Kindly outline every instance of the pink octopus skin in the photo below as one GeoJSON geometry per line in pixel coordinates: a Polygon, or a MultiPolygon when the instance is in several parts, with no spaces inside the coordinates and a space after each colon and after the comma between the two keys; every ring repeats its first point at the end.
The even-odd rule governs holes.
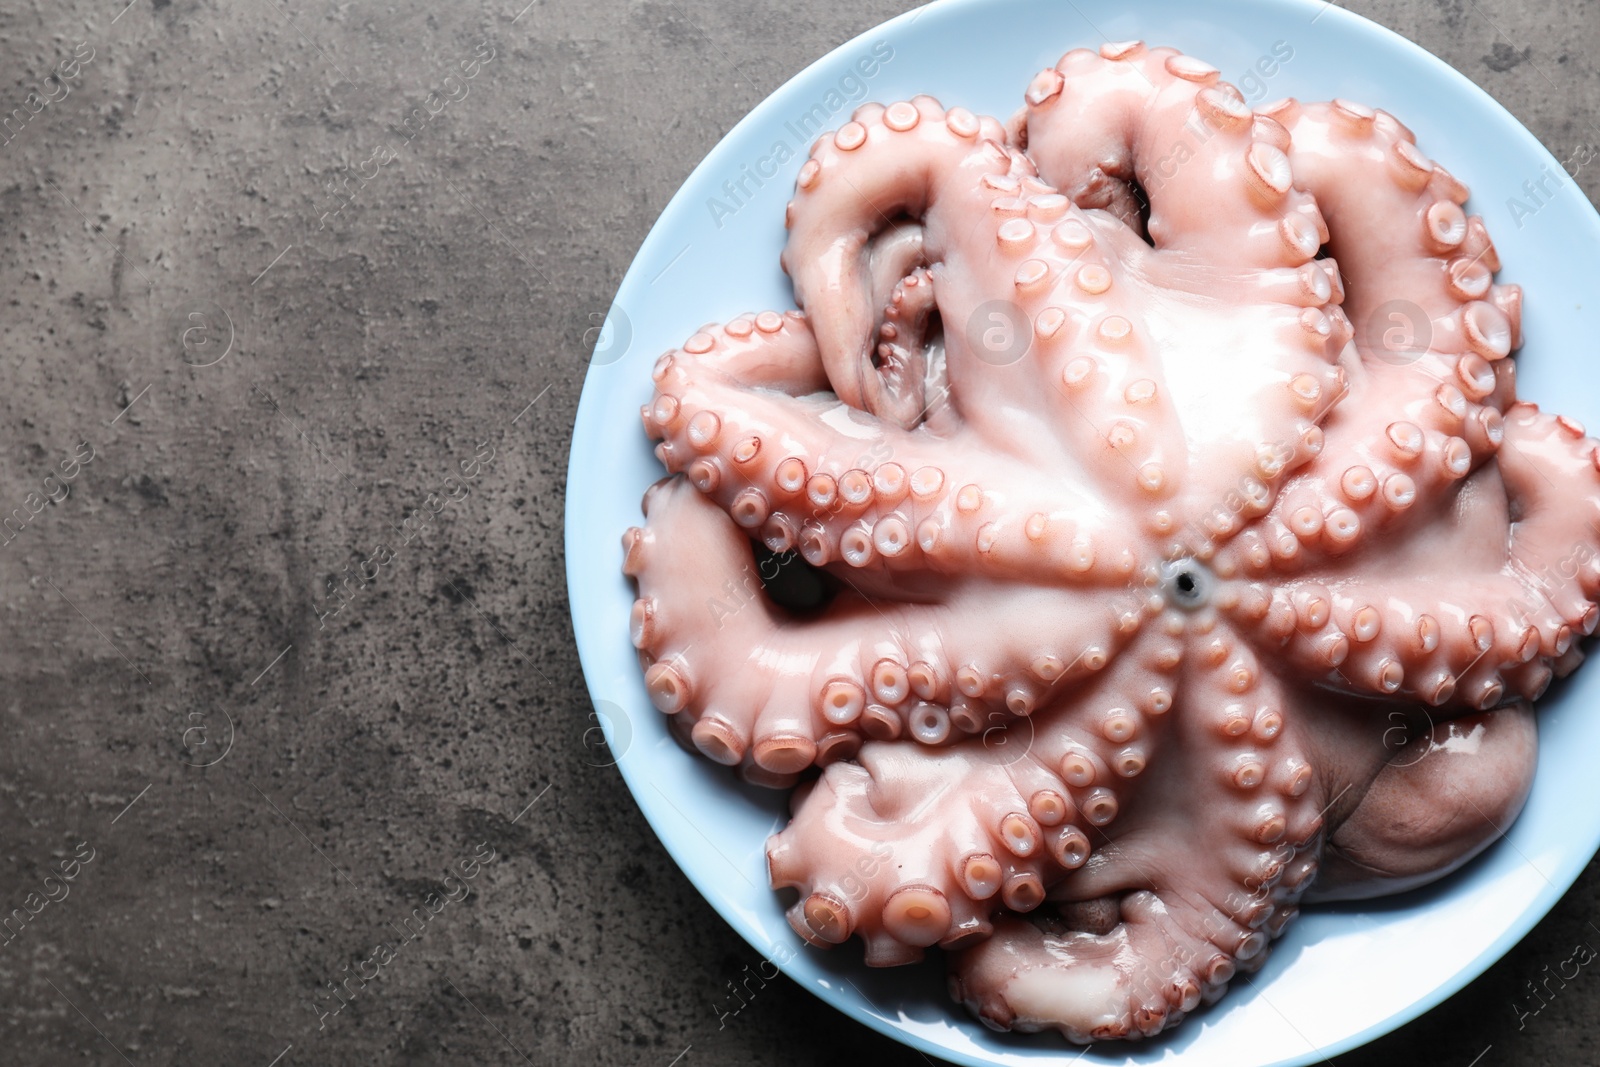
{"type": "Polygon", "coordinates": [[[659,360],[643,421],[670,476],[645,495],[646,524],[625,534],[626,573],[638,581],[632,628],[650,695],[685,743],[757,783],[794,789],[792,822],[767,847],[772,886],[799,892],[787,915],[801,937],[822,948],[859,936],[871,966],[911,963],[935,945],[949,951],[952,995],[994,1028],[1055,1029],[1076,1042],[1153,1036],[1222,994],[1235,973],[1258,969],[1304,899],[1355,899],[1412,888],[1463,865],[1517,816],[1531,781],[1537,742],[1531,702],[1580,662],[1600,591],[1600,457],[1581,427],[1514,397],[1521,290],[1492,282],[1499,263],[1480,219],[1463,214],[1468,189],[1425,157],[1395,117],[1344,101],[1251,108],[1206,63],[1131,42],[1071,52],[1027,86],[1025,108],[1006,125],[928,98],[863,108],[815,146],[799,175],[783,260],[802,310],[745,315],[701,330],[659,360]],[[762,592],[752,540],[833,574],[841,591],[820,612],[792,613],[762,592]],[[1429,323],[1427,349],[1398,358],[1383,346],[1386,301],[1414,304],[1429,323]],[[995,308],[1022,323],[1025,344],[997,353],[979,342],[995,308]]]}

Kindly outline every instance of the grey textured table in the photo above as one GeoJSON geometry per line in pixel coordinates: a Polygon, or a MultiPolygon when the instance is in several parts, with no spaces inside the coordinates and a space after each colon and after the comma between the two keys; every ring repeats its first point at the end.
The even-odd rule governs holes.
{"type": "MultiPolygon", "coordinates": [[[[591,767],[586,699],[568,620],[560,528],[569,432],[585,368],[585,337],[663,205],[704,153],[764,94],[832,47],[902,9],[897,2],[602,0],[574,3],[311,5],[270,0],[69,0],[0,10],[6,121],[0,153],[4,454],[0,512],[21,516],[0,535],[5,631],[0,758],[0,911],[38,905],[19,931],[0,936],[0,1062],[33,1064],[682,1063],[923,1062],[779,979],[722,1026],[713,1005],[755,956],[702,901],[657,843],[613,770],[591,767]],[[370,980],[339,1012],[327,986],[354,972],[370,980]],[[408,920],[431,892],[438,908],[408,920]]],[[[1389,0],[1357,7],[1440,55],[1504,103],[1562,159],[1596,138],[1600,20],[1592,3],[1389,0]]],[[[1446,1005],[1340,1063],[1538,1064],[1599,1062],[1600,999],[1588,968],[1533,1015],[1527,986],[1600,937],[1593,868],[1522,945],[1446,1005]]]]}

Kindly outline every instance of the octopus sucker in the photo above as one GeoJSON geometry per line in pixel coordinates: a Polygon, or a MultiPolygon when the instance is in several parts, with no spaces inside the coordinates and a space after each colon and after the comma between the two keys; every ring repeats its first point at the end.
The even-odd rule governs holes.
{"type": "Polygon", "coordinates": [[[649,696],[680,742],[755,784],[794,791],[791,821],[768,841],[769,874],[797,934],[819,950],[858,941],[868,965],[890,967],[945,952],[953,997],[991,1028],[1058,1031],[1077,1043],[1146,1038],[1175,1026],[1264,964],[1305,903],[1402,892],[1453,871],[1492,843],[1521,809],[1538,751],[1533,701],[1580,664],[1600,618],[1600,444],[1578,423],[1516,398],[1523,290],[1496,278],[1500,260],[1467,192],[1397,118],[1356,101],[1281,101],[1257,110],[1208,63],[1127,41],[1072,51],[1024,84],[1019,110],[1005,122],[927,97],[863,106],[817,141],[799,170],[782,260],[801,310],[746,312],[699,329],[654,362],[641,422],[669,475],[645,494],[645,521],[622,536],[623,571],[638,586],[628,625],[649,696]],[[777,559],[817,594],[798,603],[769,572],[777,559]]]}

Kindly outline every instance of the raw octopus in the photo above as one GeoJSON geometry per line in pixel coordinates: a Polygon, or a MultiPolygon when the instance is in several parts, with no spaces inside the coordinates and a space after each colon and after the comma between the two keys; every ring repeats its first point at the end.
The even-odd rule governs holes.
{"type": "Polygon", "coordinates": [[[783,258],[798,306],[706,326],[657,362],[643,422],[669,475],[645,495],[646,524],[625,533],[625,573],[638,581],[631,626],[650,696],[683,742],[755,783],[793,790],[792,820],[767,846],[771,885],[796,894],[787,916],[800,937],[821,948],[860,938],[870,966],[910,964],[935,945],[947,950],[952,995],[993,1028],[1059,1031],[1074,1042],[1154,1036],[1221,995],[1236,974],[1260,968],[1303,901],[1365,898],[1416,887],[1457,868],[1497,839],[1522,807],[1536,763],[1535,699],[1578,664],[1600,612],[1600,456],[1580,425],[1515,397],[1522,292],[1493,281],[1499,260],[1463,184],[1425,156],[1396,117],[1344,100],[1251,107],[1204,61],[1135,42],[1073,51],[1033,79],[1009,124],[925,97],[863,108],[816,144],[799,172],[783,258]],[[809,582],[810,599],[777,594],[778,572],[809,582]]]}

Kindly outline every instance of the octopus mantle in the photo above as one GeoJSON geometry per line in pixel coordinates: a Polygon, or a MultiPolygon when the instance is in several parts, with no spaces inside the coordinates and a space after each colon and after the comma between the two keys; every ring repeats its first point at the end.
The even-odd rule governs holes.
{"type": "Polygon", "coordinates": [[[1426,157],[1394,116],[1344,101],[1251,108],[1208,64],[1133,43],[1070,52],[1027,86],[1024,109],[1007,124],[928,98],[860,108],[800,169],[783,260],[801,310],[756,313],[704,328],[658,361],[643,421],[670,476],[645,496],[646,525],[627,531],[625,571],[639,583],[632,624],[650,695],[685,743],[759,784],[794,789],[792,822],[768,844],[772,886],[797,892],[789,920],[815,946],[861,938],[869,965],[905,964],[937,945],[949,951],[952,994],[993,1027],[1058,1030],[1077,1042],[1158,1034],[1263,962],[1304,898],[1345,899],[1405,890],[1454,869],[1489,844],[1519,811],[1534,772],[1534,699],[1582,659],[1576,641],[1595,629],[1600,572],[1597,448],[1578,425],[1515,398],[1521,290],[1492,281],[1498,258],[1462,184],[1426,157]],[[775,564],[761,549],[833,590],[823,604],[784,603],[762,584],[775,564]]]}

